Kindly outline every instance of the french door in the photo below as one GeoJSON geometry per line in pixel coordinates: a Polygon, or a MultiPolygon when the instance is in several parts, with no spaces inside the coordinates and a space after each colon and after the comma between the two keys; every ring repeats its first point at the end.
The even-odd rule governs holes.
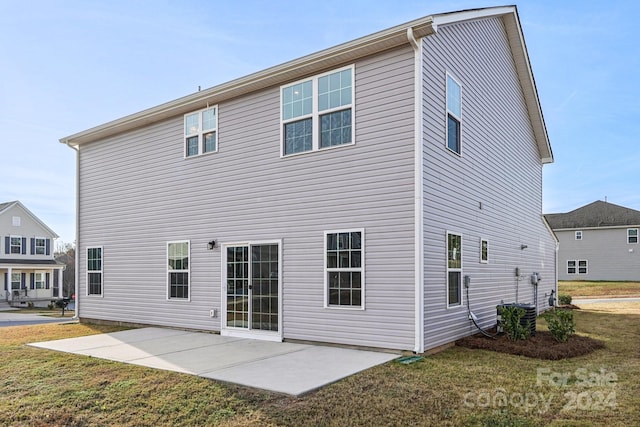
{"type": "Polygon", "coordinates": [[[224,260],[226,274],[223,286],[223,325],[222,332],[228,335],[252,336],[278,340],[281,338],[280,315],[280,243],[260,243],[256,244],[228,245],[224,247],[224,260]]]}

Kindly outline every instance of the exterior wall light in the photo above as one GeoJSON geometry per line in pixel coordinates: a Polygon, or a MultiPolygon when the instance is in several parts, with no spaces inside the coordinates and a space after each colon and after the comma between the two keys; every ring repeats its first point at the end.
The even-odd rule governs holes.
{"type": "Polygon", "coordinates": [[[209,250],[213,250],[216,246],[216,241],[214,240],[212,240],[208,242],[208,248],[209,250]]]}

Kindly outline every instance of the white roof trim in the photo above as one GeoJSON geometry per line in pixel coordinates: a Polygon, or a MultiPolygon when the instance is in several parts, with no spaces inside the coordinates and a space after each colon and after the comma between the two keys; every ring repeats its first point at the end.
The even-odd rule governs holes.
{"type": "Polygon", "coordinates": [[[461,11],[428,16],[303,57],[160,105],[60,139],[61,143],[76,147],[84,143],[97,141],[156,122],[200,109],[205,108],[208,103],[212,105],[265,88],[279,85],[338,66],[347,64],[365,56],[395,47],[410,43],[407,33],[412,32],[416,39],[428,36],[436,32],[438,27],[474,20],[500,16],[504,23],[519,79],[523,92],[534,134],[538,147],[542,163],[553,163],[553,156],[525,43],[516,6],[501,6],[497,7],[461,11]]]}

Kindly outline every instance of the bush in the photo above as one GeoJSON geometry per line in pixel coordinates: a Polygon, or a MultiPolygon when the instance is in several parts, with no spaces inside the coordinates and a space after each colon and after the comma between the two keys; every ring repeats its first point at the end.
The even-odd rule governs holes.
{"type": "Polygon", "coordinates": [[[558,297],[558,301],[560,305],[570,305],[572,301],[572,297],[570,295],[564,294],[559,294],[558,297]]]}
{"type": "Polygon", "coordinates": [[[34,307],[34,303],[32,301],[28,301],[27,304],[28,308],[30,308],[30,309],[34,307]]]}
{"type": "Polygon", "coordinates": [[[555,309],[549,312],[545,313],[544,317],[548,325],[549,331],[554,338],[559,342],[565,342],[568,340],[569,336],[575,333],[575,323],[572,310],[555,309]]]}
{"type": "Polygon", "coordinates": [[[529,339],[530,331],[530,325],[528,320],[525,325],[522,325],[521,320],[526,312],[524,309],[514,306],[501,307],[499,315],[501,315],[503,328],[509,339],[513,341],[529,339]]]}

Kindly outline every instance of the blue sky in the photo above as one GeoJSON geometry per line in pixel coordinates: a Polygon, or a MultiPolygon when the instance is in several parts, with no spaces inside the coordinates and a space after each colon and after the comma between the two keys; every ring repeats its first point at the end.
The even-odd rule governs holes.
{"type": "MultiPolygon", "coordinates": [[[[116,0],[102,1],[52,0],[48,1],[0,0],[0,155],[3,173],[0,182],[0,202],[18,199],[59,234],[63,242],[75,241],[75,152],[59,143],[57,139],[197,91],[198,86],[206,88],[420,17],[436,13],[506,4],[484,1],[274,1],[116,0]]],[[[640,210],[640,78],[640,37],[636,29],[640,6],[637,0],[588,1],[526,0],[517,4],[556,163],[544,167],[544,213],[569,211],[599,199],[640,210]]]]}

